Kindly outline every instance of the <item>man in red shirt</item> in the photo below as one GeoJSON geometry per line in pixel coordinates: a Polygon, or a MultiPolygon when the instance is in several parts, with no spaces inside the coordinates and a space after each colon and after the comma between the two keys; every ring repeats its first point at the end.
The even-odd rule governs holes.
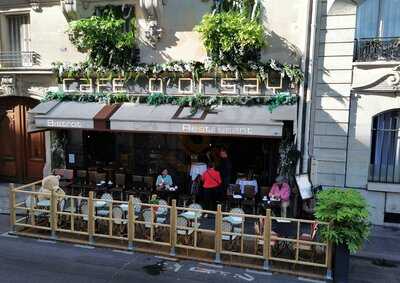
{"type": "Polygon", "coordinates": [[[202,177],[204,193],[205,203],[206,207],[205,208],[209,210],[216,210],[216,201],[217,191],[220,186],[222,182],[220,172],[216,170],[214,164],[208,164],[208,166],[207,170],[203,173],[202,177]]]}

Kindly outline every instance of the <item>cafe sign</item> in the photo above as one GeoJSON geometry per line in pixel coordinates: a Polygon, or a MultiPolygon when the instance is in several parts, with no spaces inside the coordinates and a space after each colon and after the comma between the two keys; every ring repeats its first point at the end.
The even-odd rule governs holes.
{"type": "Polygon", "coordinates": [[[182,133],[199,134],[221,135],[253,135],[253,132],[251,127],[240,127],[214,126],[200,125],[194,124],[183,124],[182,127],[182,133]]]}
{"type": "Polygon", "coordinates": [[[0,78],[0,95],[14,95],[15,93],[15,77],[13,76],[3,76],[1,77],[0,78]]]}
{"type": "Polygon", "coordinates": [[[54,119],[42,118],[39,116],[35,118],[35,126],[37,127],[54,128],[60,128],[79,129],[92,129],[94,126],[93,120],[78,120],[66,119],[54,119]]]}
{"type": "Polygon", "coordinates": [[[135,95],[145,94],[160,93],[168,95],[188,95],[200,93],[206,95],[234,95],[255,96],[272,95],[280,91],[286,91],[290,90],[290,83],[288,79],[283,77],[280,73],[276,72],[276,74],[271,73],[265,81],[261,81],[259,78],[253,77],[244,78],[224,77],[203,77],[196,80],[190,77],[175,77],[153,78],[140,77],[135,79],[113,78],[63,78],[63,93],[81,93],[85,94],[94,93],[127,93],[135,95]]]}

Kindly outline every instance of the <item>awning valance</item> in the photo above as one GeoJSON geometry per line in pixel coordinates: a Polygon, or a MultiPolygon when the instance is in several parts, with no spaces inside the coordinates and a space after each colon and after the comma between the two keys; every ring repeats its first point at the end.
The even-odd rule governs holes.
{"type": "Polygon", "coordinates": [[[186,134],[221,135],[222,136],[248,136],[271,137],[281,137],[283,124],[282,120],[292,120],[296,115],[296,107],[290,106],[280,110],[279,112],[270,112],[266,106],[221,106],[209,111],[199,111],[193,115],[190,111],[190,107],[181,107],[173,105],[167,105],[153,106],[141,104],[124,103],[114,114],[110,119],[110,130],[120,131],[153,132],[163,133],[186,134]],[[287,119],[281,119],[283,115],[287,119]]]}
{"type": "Polygon", "coordinates": [[[30,111],[30,128],[34,130],[40,130],[52,128],[77,129],[89,129],[136,132],[183,134],[191,134],[229,136],[282,137],[283,121],[288,120],[295,121],[297,113],[296,105],[288,106],[280,106],[271,112],[266,105],[250,106],[231,106],[225,105],[210,109],[202,109],[193,114],[190,107],[183,107],[176,105],[161,105],[157,106],[135,103],[112,104],[73,102],[43,102],[30,111]]]}
{"type": "Polygon", "coordinates": [[[33,128],[39,129],[44,128],[65,128],[88,129],[94,129],[94,119],[97,113],[104,108],[105,104],[97,103],[66,102],[61,102],[57,103],[52,101],[41,103],[29,112],[34,126],[33,128]]]}

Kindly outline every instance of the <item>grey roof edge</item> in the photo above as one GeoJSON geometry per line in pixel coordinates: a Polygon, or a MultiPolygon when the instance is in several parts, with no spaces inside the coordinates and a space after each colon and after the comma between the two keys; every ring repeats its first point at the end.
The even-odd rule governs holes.
{"type": "Polygon", "coordinates": [[[28,111],[31,114],[40,114],[44,115],[50,112],[55,107],[59,104],[61,103],[61,101],[55,100],[52,100],[48,101],[42,102],[32,109],[28,111]]]}

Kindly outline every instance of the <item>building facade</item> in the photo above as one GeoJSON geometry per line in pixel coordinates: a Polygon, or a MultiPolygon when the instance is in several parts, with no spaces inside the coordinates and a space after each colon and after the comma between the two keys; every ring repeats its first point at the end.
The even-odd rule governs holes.
{"type": "Polygon", "coordinates": [[[354,1],[338,0],[336,1],[319,1],[316,10],[318,14],[316,23],[315,50],[312,89],[310,140],[309,145],[311,179],[314,185],[321,185],[325,187],[359,188],[370,204],[371,220],[373,224],[398,225],[400,212],[400,194],[398,159],[398,120],[399,56],[398,39],[400,35],[398,16],[400,12],[400,1],[354,1]]]}
{"type": "MultiPolygon", "coordinates": [[[[194,29],[217,1],[207,0],[130,1],[64,0],[60,1],[42,0],[20,0],[15,1],[0,1],[1,47],[0,69],[1,83],[0,104],[2,108],[1,140],[28,141],[24,142],[8,142],[0,154],[0,177],[7,180],[25,181],[35,179],[57,167],[53,155],[58,149],[52,137],[53,133],[61,130],[66,140],[63,166],[74,169],[93,166],[100,162],[91,157],[107,155],[100,163],[113,163],[112,159],[118,159],[121,167],[127,166],[133,170],[143,170],[142,174],[155,174],[164,166],[179,163],[175,171],[184,177],[193,157],[190,153],[204,151],[208,145],[228,146],[237,164],[237,171],[253,170],[268,172],[264,184],[270,184],[276,175],[279,158],[278,149],[284,132],[289,131],[290,135],[302,135],[302,113],[304,86],[294,88],[299,102],[289,106],[281,106],[270,113],[267,106],[221,106],[217,112],[222,114],[197,113],[200,119],[182,119],[190,111],[173,105],[154,107],[141,105],[141,110],[137,110],[135,103],[125,103],[115,108],[104,103],[89,103],[67,102],[44,104],[33,111],[34,120],[26,113],[45,97],[48,90],[56,88],[68,92],[87,90],[88,85],[80,82],[64,80],[59,82],[51,63],[60,62],[71,65],[85,60],[87,55],[77,51],[70,41],[67,31],[71,21],[95,15],[97,8],[109,5],[121,7],[134,15],[137,31],[137,44],[141,64],[166,63],[179,60],[205,62],[206,52],[199,35],[194,29]],[[23,121],[18,131],[11,115],[15,109],[19,109],[19,121],[23,121]],[[155,168],[142,162],[154,159],[159,160],[161,155],[164,161],[155,168]],[[116,148],[107,153],[106,147],[110,144],[115,144],[116,148]],[[170,153],[180,157],[181,151],[186,151],[184,156],[175,160],[170,153]],[[134,110],[143,116],[132,117],[134,110]],[[133,123],[134,118],[140,119],[141,123],[133,123]],[[246,162],[241,161],[240,156],[246,157],[246,162]]],[[[304,66],[309,49],[308,44],[311,2],[304,0],[294,2],[289,0],[279,1],[260,1],[261,20],[269,46],[261,50],[261,61],[273,60],[288,64],[296,64],[304,66]],[[288,8],[281,14],[282,5],[288,8]]],[[[226,84],[235,77],[218,78],[220,84],[207,88],[217,96],[237,96],[245,90],[255,89],[252,96],[270,96],[294,87],[278,74],[278,85],[260,86],[257,78],[252,77],[249,86],[226,84]],[[220,87],[232,93],[223,94],[220,87]]],[[[183,77],[171,91],[178,91],[180,96],[197,94],[191,85],[180,86],[189,79],[183,77]]],[[[152,94],[156,88],[169,90],[166,82],[156,79],[153,84],[146,80],[144,94],[152,94]]],[[[94,92],[101,87],[115,89],[122,86],[119,81],[113,80],[102,85],[93,80],[88,89],[94,92]]],[[[195,90],[201,89],[201,85],[195,83],[195,90]]]]}

